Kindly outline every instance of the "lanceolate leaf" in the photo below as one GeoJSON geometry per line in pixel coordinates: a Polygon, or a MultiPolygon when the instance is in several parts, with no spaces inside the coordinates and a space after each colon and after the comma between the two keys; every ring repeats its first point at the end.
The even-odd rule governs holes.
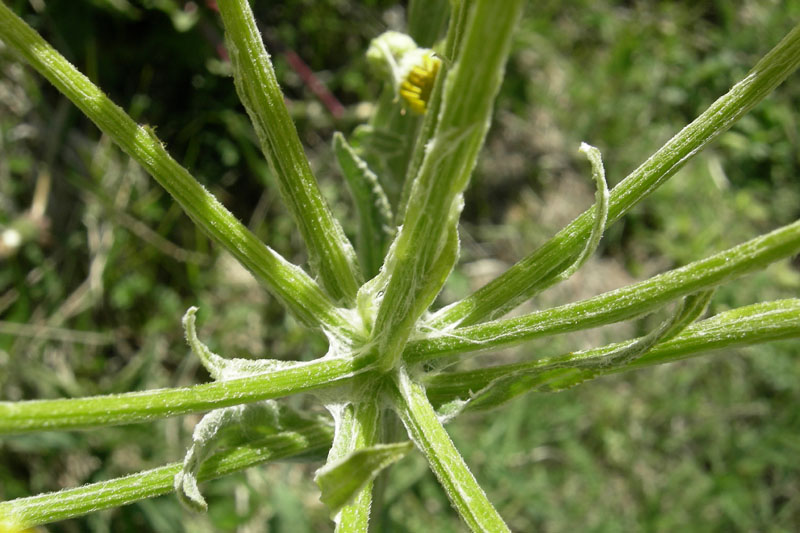
{"type": "Polygon", "coordinates": [[[680,335],[656,345],[647,353],[623,366],[601,369],[585,369],[588,361],[601,361],[613,354],[634,344],[635,340],[612,344],[604,347],[529,362],[491,367],[470,371],[444,373],[426,378],[427,395],[435,405],[445,404],[459,398],[468,401],[465,410],[494,408],[525,393],[538,390],[559,390],[595,377],[695,357],[716,350],[800,337],[800,299],[788,299],[751,305],[725,312],[688,326],[680,335]]]}
{"type": "Polygon", "coordinates": [[[382,470],[402,458],[413,449],[413,444],[409,441],[400,443],[375,445],[353,451],[342,459],[319,470],[315,479],[322,492],[321,499],[329,508],[333,514],[338,513],[341,508],[352,500],[361,489],[374,479],[382,470]]]}
{"type": "Polygon", "coordinates": [[[335,132],[333,139],[333,149],[354,201],[359,216],[358,235],[358,252],[366,278],[370,279],[377,274],[382,264],[388,244],[394,233],[392,212],[386,196],[376,176],[348,143],[340,132],[335,132]]]}

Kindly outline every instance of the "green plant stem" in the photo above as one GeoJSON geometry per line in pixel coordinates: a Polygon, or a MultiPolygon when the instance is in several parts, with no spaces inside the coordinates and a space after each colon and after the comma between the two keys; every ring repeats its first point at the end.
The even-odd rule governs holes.
{"type": "MultiPolygon", "coordinates": [[[[173,492],[173,479],[183,466],[179,462],[120,478],[86,485],[80,487],[0,503],[0,531],[18,531],[44,524],[76,517],[104,509],[108,509],[173,492]]],[[[217,453],[206,461],[200,470],[198,480],[203,481],[213,479],[266,462],[300,456],[307,458],[321,456],[330,445],[332,436],[331,428],[322,424],[315,423],[296,431],[284,432],[241,446],[217,453]]]]}
{"type": "Polygon", "coordinates": [[[574,303],[505,320],[499,320],[452,330],[409,343],[404,354],[406,361],[410,363],[472,351],[485,351],[509,344],[544,336],[585,329],[629,319],[649,312],[677,298],[699,291],[711,288],[741,276],[761,269],[773,262],[800,252],[800,220],[793,223],[707,258],[629,286],[574,303]]]}
{"type": "MultiPolygon", "coordinates": [[[[800,65],[800,24],[777,45],[759,61],[743,80],[736,84],[696,119],[684,128],[612,190],[608,218],[609,225],[620,218],[673,175],[689,160],[763,99],[800,65]]],[[[586,211],[542,246],[470,296],[442,310],[435,316],[434,327],[443,328],[456,324],[466,326],[500,317],[549,285],[551,278],[576,259],[591,232],[593,214],[591,209],[586,211]]]]}
{"type": "Polygon", "coordinates": [[[148,391],[70,399],[36,400],[17,402],[0,402],[0,434],[9,434],[48,430],[85,428],[138,422],[181,415],[267,399],[271,399],[303,392],[341,385],[345,380],[369,370],[371,366],[365,358],[319,359],[288,368],[257,375],[176,389],[160,389],[148,391]]]}
{"type": "Polygon", "coordinates": [[[706,354],[712,351],[788,339],[800,338],[800,298],[754,304],[728,311],[689,326],[678,336],[658,344],[641,357],[622,366],[605,368],[600,371],[582,368],[588,362],[599,361],[634,344],[635,339],[584,351],[522,363],[502,365],[470,371],[443,373],[428,377],[425,381],[428,398],[437,406],[453,400],[476,398],[466,406],[466,410],[494,408],[522,394],[545,387],[552,379],[563,379],[566,373],[571,373],[580,381],[603,375],[673,362],[706,354]],[[481,391],[497,384],[499,390],[484,395],[481,391]]]}
{"type": "MultiPolygon", "coordinates": [[[[361,401],[344,406],[341,415],[341,419],[337,425],[333,446],[327,460],[330,464],[342,459],[351,453],[359,449],[375,445],[379,442],[380,430],[380,406],[375,402],[373,393],[368,401],[361,401]]],[[[367,533],[369,526],[370,511],[372,503],[372,495],[373,481],[370,480],[358,493],[354,500],[340,510],[336,517],[336,533],[367,533]]]]}
{"type": "Polygon", "coordinates": [[[209,235],[226,249],[275,295],[287,305],[303,323],[312,326],[325,326],[338,329],[350,329],[348,317],[337,309],[312,278],[301,269],[287,261],[259,240],[181,166],[168,153],[150,127],[140,126],[115,104],[97,87],[0,1],[0,38],[68,98],[124,151],[140,164],[181,206],[186,213],[209,235]]]}
{"type": "Polygon", "coordinates": [[[456,224],[463,190],[467,184],[488,127],[494,98],[499,88],[510,46],[512,32],[521,10],[522,0],[514,0],[498,3],[487,0],[477,0],[471,15],[457,62],[447,74],[441,113],[433,139],[414,183],[402,227],[390,250],[386,265],[389,280],[375,320],[374,335],[382,369],[387,370],[394,366],[418,318],[429,306],[441,288],[441,284],[430,284],[428,276],[441,250],[449,225],[456,224]]]}
{"type": "Polygon", "coordinates": [[[226,31],[226,41],[233,66],[237,90],[254,126],[262,148],[279,182],[281,194],[294,218],[309,249],[309,261],[314,271],[318,273],[323,286],[336,301],[350,306],[354,305],[356,293],[362,281],[355,254],[341,227],[329,210],[322,196],[305,154],[294,124],[287,109],[271,63],[247,0],[222,0],[217,3],[226,31]]]}
{"type": "MultiPolygon", "coordinates": [[[[368,126],[360,132],[361,139],[360,154],[377,174],[382,185],[393,206],[402,205],[400,188],[405,192],[404,182],[415,146],[414,139],[423,120],[418,115],[408,112],[402,105],[398,105],[396,90],[393,81],[386,84],[378,100],[368,126]]],[[[443,0],[410,0],[407,12],[409,34],[420,47],[432,47],[438,37],[438,32],[447,19],[450,2],[443,0]]]]}
{"type": "MultiPolygon", "coordinates": [[[[469,12],[469,2],[459,1],[451,2],[450,17],[444,48],[444,60],[441,65],[428,104],[427,109],[418,134],[414,143],[413,150],[408,153],[407,167],[396,215],[398,224],[402,224],[414,182],[419,172],[425,156],[427,146],[433,137],[437,126],[441,107],[444,84],[447,75],[460,47],[469,12]]],[[[425,2],[427,9],[432,9],[431,2],[425,2]]],[[[422,11],[417,7],[416,12],[422,11]]]]}
{"type": "Polygon", "coordinates": [[[425,455],[431,468],[445,490],[451,502],[472,531],[496,533],[509,530],[475,479],[441,423],[427,397],[424,389],[407,375],[404,368],[400,368],[388,388],[387,392],[396,411],[403,422],[412,440],[425,455]]]}

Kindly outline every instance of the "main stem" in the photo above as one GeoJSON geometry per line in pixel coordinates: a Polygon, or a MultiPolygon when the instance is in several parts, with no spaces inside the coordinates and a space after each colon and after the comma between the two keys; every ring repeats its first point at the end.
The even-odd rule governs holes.
{"type": "MultiPolygon", "coordinates": [[[[447,75],[441,113],[434,136],[413,185],[402,228],[390,249],[385,268],[389,278],[375,321],[373,337],[383,370],[387,371],[395,366],[404,346],[418,319],[428,308],[440,290],[446,276],[431,276],[434,270],[441,271],[440,258],[454,256],[447,231],[456,227],[462,204],[462,193],[467,185],[488,128],[493,102],[500,85],[510,47],[511,35],[522,6],[521,0],[493,1],[477,0],[473,6],[457,62],[447,75]]],[[[453,266],[452,262],[447,267],[448,272],[453,266]]]]}

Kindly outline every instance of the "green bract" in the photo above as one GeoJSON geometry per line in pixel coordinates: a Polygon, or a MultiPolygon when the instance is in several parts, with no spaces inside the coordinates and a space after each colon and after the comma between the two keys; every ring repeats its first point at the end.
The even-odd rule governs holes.
{"type": "MultiPolygon", "coordinates": [[[[328,457],[316,476],[338,532],[367,531],[376,475],[415,448],[424,455],[458,513],[473,531],[509,530],[445,431],[443,423],[466,411],[493,408],[529,391],[560,390],[606,374],[673,361],[725,347],[800,337],[800,299],[757,303],[699,321],[716,287],[800,252],[800,220],[719,253],[643,281],[592,298],[512,318],[502,317],[522,302],[575,273],[596,249],[605,229],[672,176],[686,162],[768,94],[800,65],[800,26],[794,29],[738,83],[609,192],[599,151],[584,143],[597,193],[594,205],[551,239],[473,295],[442,309],[431,308],[460,255],[458,224],[468,186],[491,121],[494,100],[500,88],[522,0],[453,0],[438,73],[426,89],[425,116],[408,117],[397,99],[396,69],[407,58],[427,54],[412,38],[392,31],[374,42],[368,57],[388,79],[372,120],[347,141],[341,133],[334,136],[334,151],[358,210],[358,241],[355,249],[324,201],[285,103],[247,0],[218,0],[237,91],[308,250],[308,273],[261,242],[171,157],[151,128],[139,125],[1,2],[0,39],[46,78],[159,183],[204,232],[226,249],[304,325],[324,333],[329,343],[328,353],[308,362],[285,362],[266,355],[257,360],[217,356],[197,338],[194,306],[183,317],[187,341],[214,381],[189,387],[80,398],[0,402],[0,432],[4,434],[97,427],[210,411],[198,424],[184,462],[102,483],[0,503],[0,531],[15,531],[174,491],[192,509],[206,509],[198,482],[271,460],[328,457]],[[666,320],[641,337],[581,352],[468,371],[444,368],[475,352],[492,352],[509,344],[631,319],[666,309],[666,320]],[[297,412],[278,399],[303,392],[312,392],[334,421],[297,412]],[[406,435],[389,431],[399,419],[406,435]]],[[[409,27],[419,29],[415,39],[431,46],[432,23],[443,19],[443,3],[411,2],[409,27]]]]}

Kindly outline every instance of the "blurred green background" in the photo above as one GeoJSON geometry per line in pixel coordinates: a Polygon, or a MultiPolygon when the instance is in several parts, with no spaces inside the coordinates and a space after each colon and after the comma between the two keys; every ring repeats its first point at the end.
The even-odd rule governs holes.
{"type": "MultiPolygon", "coordinates": [[[[191,304],[201,307],[201,335],[215,350],[227,354],[312,359],[325,351],[325,340],[302,329],[245,271],[201,234],[166,195],[52,88],[0,47],[0,228],[21,238],[0,243],[0,397],[4,400],[62,397],[188,385],[209,379],[184,345],[179,317],[191,304]]],[[[785,341],[600,380],[565,392],[525,397],[497,412],[463,417],[448,428],[493,502],[514,531],[790,531],[800,529],[800,346],[785,341]]],[[[465,296],[521,258],[592,203],[590,168],[576,149],[582,140],[601,147],[612,186],[747,72],[800,19],[800,1],[531,1],[517,36],[486,147],[467,198],[462,228],[462,260],[440,297],[443,303],[465,296]]],[[[304,262],[303,246],[279,199],[221,55],[221,28],[211,4],[157,0],[6,1],[138,121],[155,126],[172,154],[259,236],[293,262],[304,262]]],[[[520,311],[558,304],[606,291],[720,250],[800,217],[799,79],[797,74],[607,233],[598,255],[568,282],[537,297],[520,311]]],[[[255,5],[281,83],[325,196],[352,235],[355,218],[328,145],[335,129],[349,133],[366,118],[380,88],[362,56],[370,39],[386,29],[404,29],[404,8],[388,1],[289,0],[255,5]],[[346,109],[336,119],[288,64],[286,51],[298,53],[346,109]]],[[[48,526],[47,531],[265,531],[292,532],[333,530],[312,479],[316,463],[263,466],[205,485],[209,515],[192,515],[169,496],[48,526]]],[[[150,424],[4,438],[0,442],[0,500],[102,480],[181,459],[197,415],[150,424]]],[[[460,531],[464,529],[419,455],[392,468],[382,531],[460,531]]],[[[717,291],[710,312],[769,299],[798,296],[800,263],[795,259],[717,291]]],[[[467,362],[465,366],[557,353],[639,334],[656,322],[658,315],[633,323],[544,341],[467,362]]],[[[320,409],[313,398],[297,398],[294,403],[320,409]]]]}

